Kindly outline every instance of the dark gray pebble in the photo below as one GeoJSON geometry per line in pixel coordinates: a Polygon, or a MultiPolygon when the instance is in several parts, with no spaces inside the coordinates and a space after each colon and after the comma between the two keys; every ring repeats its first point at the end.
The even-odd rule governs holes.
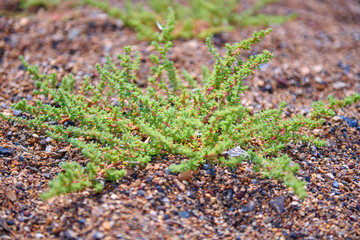
{"type": "Polygon", "coordinates": [[[145,191],[144,190],[140,190],[137,192],[138,196],[143,197],[145,196],[145,191]]]}
{"type": "Polygon", "coordinates": [[[210,165],[211,164],[204,164],[203,167],[204,171],[205,170],[209,169],[210,165]]]}
{"type": "Polygon", "coordinates": [[[39,170],[37,168],[33,167],[29,167],[29,169],[35,172],[38,172],[39,170]]]}
{"type": "Polygon", "coordinates": [[[285,212],[284,204],[285,198],[284,196],[279,196],[281,197],[276,197],[272,200],[270,201],[270,205],[277,213],[281,214],[285,212]]]}
{"type": "Polygon", "coordinates": [[[216,172],[214,167],[212,167],[207,170],[207,174],[213,177],[216,175],[216,172]]]}
{"type": "Polygon", "coordinates": [[[9,156],[13,154],[13,151],[10,149],[2,147],[0,147],[0,155],[7,156],[9,156]]]}
{"type": "Polygon", "coordinates": [[[271,85],[267,85],[269,86],[266,86],[259,89],[263,92],[267,92],[271,94],[272,94],[274,90],[272,86],[271,85]]]}
{"type": "Polygon", "coordinates": [[[226,196],[226,200],[229,201],[231,201],[233,198],[234,193],[233,189],[229,189],[227,192],[226,196]]]}
{"type": "Polygon", "coordinates": [[[48,173],[44,173],[43,176],[48,179],[52,178],[50,177],[52,176],[48,173]]]}
{"type": "Polygon", "coordinates": [[[25,190],[25,184],[22,182],[17,182],[15,185],[16,188],[20,189],[25,190]]]}
{"type": "Polygon", "coordinates": [[[15,225],[15,222],[12,220],[7,220],[7,224],[10,225],[15,225]]]}
{"type": "Polygon", "coordinates": [[[246,206],[242,208],[242,212],[246,213],[249,212],[254,211],[256,208],[256,202],[254,201],[250,201],[246,206]]]}
{"type": "Polygon", "coordinates": [[[358,127],[358,121],[350,118],[348,118],[344,116],[338,115],[343,119],[341,120],[345,120],[349,127],[358,127]]]}
{"type": "Polygon", "coordinates": [[[188,218],[192,215],[191,214],[189,211],[185,210],[186,211],[179,212],[179,216],[182,218],[188,218]]]}

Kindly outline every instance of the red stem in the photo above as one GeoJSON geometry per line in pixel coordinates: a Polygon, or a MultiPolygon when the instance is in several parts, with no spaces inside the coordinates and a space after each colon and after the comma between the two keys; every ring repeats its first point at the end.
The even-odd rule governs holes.
{"type": "Polygon", "coordinates": [[[214,106],[211,110],[209,114],[204,118],[203,122],[205,123],[210,116],[218,106],[214,106]]]}

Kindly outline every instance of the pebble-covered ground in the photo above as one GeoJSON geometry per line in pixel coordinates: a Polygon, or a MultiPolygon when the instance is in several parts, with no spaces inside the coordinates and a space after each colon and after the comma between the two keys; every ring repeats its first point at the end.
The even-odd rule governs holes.
{"type": "MultiPolygon", "coordinates": [[[[338,111],[336,116],[328,119],[323,126],[310,132],[326,141],[327,147],[318,148],[298,143],[289,144],[284,151],[291,156],[293,162],[302,166],[297,176],[307,182],[307,199],[301,200],[280,182],[270,179],[263,179],[253,171],[251,163],[244,163],[235,170],[206,164],[196,171],[179,174],[169,173],[167,166],[182,159],[172,155],[156,159],[144,168],[129,169],[127,176],[116,183],[105,182],[105,191],[97,194],[91,189],[54,198],[44,203],[38,195],[47,189],[47,183],[61,171],[59,163],[66,161],[77,161],[83,164],[87,161],[78,150],[49,138],[41,131],[30,130],[25,127],[0,120],[0,239],[355,239],[360,239],[360,129],[358,125],[360,105],[338,111]]],[[[260,108],[276,107],[281,100],[288,102],[287,115],[310,112],[312,101],[323,100],[330,94],[340,98],[360,91],[360,3],[354,0],[315,1],[283,0],[265,8],[264,12],[285,14],[295,11],[299,14],[297,19],[279,26],[272,26],[274,32],[248,54],[255,54],[266,48],[275,54],[274,59],[245,82],[251,88],[243,97],[243,102],[256,112],[260,108]]],[[[123,46],[130,45],[140,52],[144,65],[140,70],[145,79],[149,61],[145,61],[151,50],[146,43],[136,39],[135,32],[123,26],[122,22],[110,18],[98,10],[87,7],[72,8],[64,6],[54,10],[33,9],[31,14],[9,12],[17,9],[13,1],[0,1],[0,10],[8,10],[7,14],[0,16],[0,107],[1,113],[23,116],[27,114],[11,110],[10,105],[23,98],[32,99],[34,86],[17,57],[22,54],[32,64],[38,64],[45,73],[56,71],[61,76],[71,72],[79,81],[87,73],[96,81],[95,62],[103,63],[107,54],[113,57],[122,52],[123,46]]],[[[200,75],[202,65],[210,66],[213,62],[202,40],[177,40],[170,56],[178,67],[187,69],[195,78],[200,75]]],[[[215,36],[214,41],[223,52],[223,43],[239,41],[251,35],[252,31],[259,28],[247,28],[215,36]]]]}

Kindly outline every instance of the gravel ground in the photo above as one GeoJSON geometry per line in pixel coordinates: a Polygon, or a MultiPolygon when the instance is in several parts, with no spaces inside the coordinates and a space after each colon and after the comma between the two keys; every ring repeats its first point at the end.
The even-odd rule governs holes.
{"type": "MultiPolygon", "coordinates": [[[[360,128],[358,124],[360,109],[360,105],[337,111],[337,116],[327,120],[324,125],[311,133],[327,141],[327,146],[320,148],[299,144],[289,144],[284,151],[301,167],[297,177],[306,181],[308,198],[300,200],[280,182],[270,179],[262,179],[260,175],[252,171],[252,163],[245,163],[235,170],[206,164],[200,170],[178,174],[169,173],[167,166],[181,160],[181,156],[170,155],[163,158],[154,159],[153,163],[143,168],[129,169],[126,177],[116,183],[105,182],[105,191],[98,194],[91,189],[54,198],[44,203],[38,195],[47,189],[47,183],[61,171],[59,163],[66,161],[87,162],[79,150],[46,137],[43,131],[30,130],[22,126],[0,120],[0,239],[266,239],[360,239],[360,166],[360,128]]],[[[256,112],[260,108],[276,107],[282,100],[288,102],[287,115],[306,113],[311,109],[311,102],[325,98],[330,94],[341,97],[360,91],[360,3],[354,0],[315,1],[285,0],[267,7],[264,12],[285,14],[295,10],[299,15],[298,19],[273,28],[273,33],[248,53],[255,54],[266,48],[275,54],[274,59],[245,82],[251,88],[243,97],[243,102],[256,112]]],[[[17,57],[22,54],[32,64],[38,64],[43,72],[49,73],[56,71],[62,76],[71,72],[79,80],[88,73],[95,82],[97,75],[93,67],[96,62],[103,63],[107,54],[113,57],[122,52],[124,46],[129,45],[140,52],[144,65],[141,70],[144,79],[150,63],[146,60],[151,51],[146,42],[137,40],[133,31],[117,21],[92,8],[83,7],[75,9],[65,8],[47,11],[37,9],[30,15],[20,14],[0,17],[0,111],[6,114],[25,115],[8,107],[23,98],[32,99],[33,84],[17,57]]],[[[201,71],[201,64],[210,66],[213,62],[202,40],[177,40],[170,56],[178,68],[186,68],[195,78],[201,71]]],[[[225,42],[239,41],[249,36],[255,28],[249,28],[215,36],[214,41],[224,51],[223,46],[225,42]]]]}

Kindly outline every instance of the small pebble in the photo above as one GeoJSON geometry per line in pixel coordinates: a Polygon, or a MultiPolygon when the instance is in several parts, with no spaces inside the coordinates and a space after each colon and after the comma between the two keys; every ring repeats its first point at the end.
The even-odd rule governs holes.
{"type": "Polygon", "coordinates": [[[93,239],[100,240],[98,239],[103,239],[105,235],[104,234],[104,233],[96,231],[93,235],[92,234],[93,239]]]}
{"type": "Polygon", "coordinates": [[[342,89],[348,86],[347,85],[345,82],[338,81],[340,82],[337,82],[333,83],[333,88],[337,90],[342,89]]]}
{"type": "Polygon", "coordinates": [[[16,182],[15,187],[20,189],[25,190],[25,184],[22,182],[16,182]]]}
{"type": "Polygon", "coordinates": [[[44,238],[45,236],[44,235],[40,233],[36,233],[35,236],[35,238],[44,238]]]}
{"type": "Polygon", "coordinates": [[[30,184],[36,181],[35,180],[35,179],[33,175],[30,175],[27,179],[27,180],[30,184]]]}
{"type": "Polygon", "coordinates": [[[335,116],[331,119],[336,123],[342,122],[342,118],[339,116],[335,116]]]}
{"type": "Polygon", "coordinates": [[[280,78],[276,79],[277,84],[281,87],[283,88],[287,88],[289,85],[289,83],[287,79],[285,78],[280,78]]]}
{"type": "Polygon", "coordinates": [[[179,212],[179,216],[182,218],[188,218],[192,215],[191,214],[189,211],[185,210],[186,211],[179,212]]]}
{"type": "Polygon", "coordinates": [[[10,201],[15,202],[17,200],[17,196],[15,192],[13,191],[7,191],[6,194],[6,196],[10,201]]]}
{"type": "Polygon", "coordinates": [[[208,170],[210,168],[210,164],[204,164],[203,167],[204,170],[208,170]]]}
{"type": "Polygon", "coordinates": [[[246,192],[245,190],[243,190],[239,191],[239,192],[235,194],[235,198],[240,199],[241,199],[245,196],[246,192]]]}
{"type": "Polygon", "coordinates": [[[299,156],[300,161],[301,160],[305,160],[305,159],[307,155],[305,153],[301,153],[299,156]]]}
{"type": "Polygon", "coordinates": [[[351,169],[355,168],[356,164],[355,161],[351,160],[347,163],[347,164],[350,169],[351,169]]]}
{"type": "Polygon", "coordinates": [[[64,234],[65,238],[71,240],[76,240],[77,238],[77,233],[69,229],[65,231],[64,234]]]}
{"type": "Polygon", "coordinates": [[[350,218],[350,220],[355,222],[358,221],[359,217],[356,215],[351,215],[350,218]]]}
{"type": "Polygon", "coordinates": [[[313,71],[317,73],[319,73],[323,70],[323,66],[320,64],[318,65],[313,66],[313,71]]]}
{"type": "Polygon", "coordinates": [[[186,188],[184,184],[179,181],[178,179],[175,179],[173,180],[177,188],[182,191],[185,191],[186,188]]]}
{"type": "Polygon", "coordinates": [[[265,86],[265,82],[262,80],[258,80],[257,83],[258,87],[262,88],[263,87],[265,86]]]}
{"type": "Polygon", "coordinates": [[[16,224],[15,223],[13,220],[12,220],[7,220],[7,224],[11,226],[16,224]]]}
{"type": "Polygon", "coordinates": [[[104,221],[101,225],[102,228],[106,231],[110,231],[113,224],[109,221],[104,221]]]}
{"type": "Polygon", "coordinates": [[[18,116],[22,114],[22,111],[18,110],[13,110],[13,114],[16,116],[18,116]]]}
{"type": "Polygon", "coordinates": [[[348,176],[344,176],[343,179],[345,181],[348,183],[351,183],[352,181],[352,179],[348,176]]]}
{"type": "Polygon", "coordinates": [[[214,167],[211,167],[207,170],[207,174],[213,177],[216,175],[216,171],[214,167]]]}
{"type": "Polygon", "coordinates": [[[266,216],[268,217],[263,218],[265,219],[263,220],[265,224],[269,223],[273,221],[272,217],[266,216]]]}
{"type": "Polygon", "coordinates": [[[140,190],[137,192],[138,196],[143,197],[145,196],[145,191],[144,190],[140,190]]]}
{"type": "Polygon", "coordinates": [[[256,208],[256,203],[255,201],[251,201],[242,208],[242,212],[243,212],[245,213],[254,211],[256,208]]]}
{"type": "Polygon", "coordinates": [[[358,121],[353,119],[348,118],[344,116],[339,115],[340,118],[341,116],[342,120],[345,120],[347,124],[351,127],[356,127],[354,128],[358,127],[358,121]]]}
{"type": "Polygon", "coordinates": [[[333,180],[334,178],[334,177],[332,173],[327,173],[325,176],[333,180]]]}
{"type": "Polygon", "coordinates": [[[47,147],[46,145],[45,151],[49,153],[52,152],[52,147],[53,146],[49,145],[47,147]]]}
{"type": "Polygon", "coordinates": [[[248,155],[246,151],[239,147],[235,147],[235,148],[230,149],[227,151],[223,152],[224,155],[228,155],[231,159],[233,157],[246,156],[248,155]]]}
{"type": "Polygon", "coordinates": [[[192,172],[190,171],[187,171],[180,173],[178,177],[179,180],[182,181],[187,181],[191,179],[192,177],[192,172]]]}
{"type": "Polygon", "coordinates": [[[320,129],[314,129],[313,132],[314,136],[318,137],[321,136],[323,131],[320,129]]]}
{"type": "Polygon", "coordinates": [[[5,148],[0,146],[0,155],[6,156],[10,156],[14,153],[13,152],[11,149],[5,148]]]}
{"type": "Polygon", "coordinates": [[[270,205],[277,213],[281,214],[285,212],[284,203],[285,199],[286,198],[282,196],[274,198],[271,202],[270,200],[270,205]]]}
{"type": "Polygon", "coordinates": [[[79,29],[75,28],[71,29],[67,36],[70,41],[74,40],[77,36],[78,37],[81,32],[79,29]]]}

